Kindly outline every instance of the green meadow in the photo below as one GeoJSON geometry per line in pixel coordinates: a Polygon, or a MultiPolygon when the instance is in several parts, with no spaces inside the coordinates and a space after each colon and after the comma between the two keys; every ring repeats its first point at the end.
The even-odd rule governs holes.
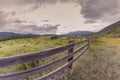
{"type": "MultiPolygon", "coordinates": [[[[44,50],[53,48],[67,44],[69,40],[78,41],[82,40],[84,38],[78,37],[56,37],[54,38],[53,36],[53,38],[49,36],[39,36],[41,37],[26,38],[18,39],[20,38],[16,39],[12,39],[3,41],[0,41],[0,58],[12,56],[23,54],[28,54],[34,52],[42,51],[44,50]]],[[[53,56],[43,59],[39,60],[40,61],[35,61],[27,63],[16,65],[11,66],[2,68],[0,68],[0,75],[1,75],[13,72],[17,72],[21,71],[35,67],[39,65],[44,65],[42,64],[49,63],[51,61],[58,59],[66,55],[67,53],[67,51],[66,51],[61,54],[57,54],[53,56]]],[[[25,80],[33,80],[33,78],[25,78],[25,80]]],[[[57,68],[52,68],[54,69],[58,68],[56,67],[57,68]]],[[[43,74],[38,74],[41,75],[43,74]]],[[[48,70],[47,72],[49,72],[48,70]]]]}
{"type": "MultiPolygon", "coordinates": [[[[120,78],[120,73],[119,69],[120,67],[119,63],[120,57],[120,38],[118,37],[114,38],[110,37],[106,37],[98,36],[98,37],[94,43],[92,43],[92,44],[88,51],[76,61],[73,65],[73,69],[71,70],[66,69],[63,71],[57,74],[51,79],[48,80],[119,80],[120,78]]],[[[57,47],[68,43],[69,40],[79,41],[83,39],[84,38],[78,37],[62,37],[52,38],[49,36],[43,36],[39,37],[27,38],[18,39],[14,39],[3,41],[0,42],[0,58],[6,57],[23,54],[28,54],[30,53],[44,50],[57,47]]],[[[0,68],[0,75],[1,75],[13,72],[17,72],[32,68],[38,66],[48,63],[52,61],[60,58],[66,55],[67,53],[67,51],[66,51],[61,54],[57,54],[53,56],[37,61],[27,63],[16,65],[11,66],[3,68],[0,68]]],[[[34,76],[29,77],[19,80],[32,80],[35,78],[45,74],[59,67],[61,65],[58,65],[52,69],[39,74],[35,74],[34,76]]]]}

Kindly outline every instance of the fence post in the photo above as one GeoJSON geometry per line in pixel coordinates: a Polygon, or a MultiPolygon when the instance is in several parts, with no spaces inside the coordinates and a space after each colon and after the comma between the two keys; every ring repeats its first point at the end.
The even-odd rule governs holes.
{"type": "Polygon", "coordinates": [[[88,38],[88,45],[92,44],[91,43],[90,39],[91,40],[92,39],[88,38]]]}
{"type": "MultiPolygon", "coordinates": [[[[68,50],[68,54],[72,53],[74,50],[74,46],[69,49],[68,50]]],[[[68,62],[72,60],[73,58],[73,56],[71,56],[68,60],[68,62]]],[[[68,68],[72,69],[72,63],[68,68]]],[[[67,43],[73,43],[75,41],[70,41],[67,43]]]]}

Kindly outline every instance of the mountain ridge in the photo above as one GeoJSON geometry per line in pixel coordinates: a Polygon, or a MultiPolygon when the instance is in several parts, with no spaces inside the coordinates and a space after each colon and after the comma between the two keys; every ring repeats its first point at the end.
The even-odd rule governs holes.
{"type": "Polygon", "coordinates": [[[110,25],[108,25],[108,26],[104,28],[100,31],[98,32],[103,32],[108,30],[111,29],[115,28],[120,26],[120,21],[118,21],[114,23],[110,25]]]}
{"type": "Polygon", "coordinates": [[[106,27],[97,33],[103,36],[107,36],[116,37],[120,37],[120,21],[118,21],[106,27]]]}
{"type": "Polygon", "coordinates": [[[83,36],[90,35],[96,32],[86,31],[73,31],[66,34],[66,35],[70,36],[68,35],[75,36],[83,36]]]}

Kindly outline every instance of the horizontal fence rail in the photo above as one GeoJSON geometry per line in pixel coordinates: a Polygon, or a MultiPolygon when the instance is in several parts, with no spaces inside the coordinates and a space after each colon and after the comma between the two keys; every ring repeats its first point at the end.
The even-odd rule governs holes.
{"type": "Polygon", "coordinates": [[[26,54],[15,56],[8,57],[0,59],[0,67],[3,67],[15,64],[19,64],[32,61],[36,60],[40,60],[40,59],[48,57],[56,54],[57,53],[63,52],[63,51],[67,50],[77,44],[77,45],[82,43],[86,42],[86,40],[82,40],[84,41],[76,42],[62,46],[48,50],[43,51],[39,52],[32,53],[30,54],[26,54]]]}
{"type": "Polygon", "coordinates": [[[68,67],[81,56],[82,56],[82,54],[84,54],[87,50],[89,46],[85,49],[85,50],[81,52],[81,54],[80,54],[72,60],[64,65],[60,67],[54,71],[46,75],[36,79],[34,80],[46,80],[51,77],[63,70],[68,67]]]}
{"type": "Polygon", "coordinates": [[[4,58],[0,59],[0,67],[3,67],[12,65],[19,64],[32,61],[36,60],[40,60],[40,59],[48,57],[57,54],[55,53],[59,53],[62,52],[66,50],[70,50],[72,48],[76,45],[81,45],[79,44],[83,43],[85,44],[81,46],[81,47],[74,51],[68,54],[62,58],[56,60],[41,66],[40,66],[30,69],[23,71],[12,73],[5,75],[0,76],[0,80],[15,80],[29,76],[36,74],[41,72],[52,68],[53,67],[57,66],[57,65],[66,61],[70,59],[68,58],[70,58],[77,53],[80,52],[79,55],[74,58],[65,64],[54,71],[49,73],[50,74],[48,74],[36,79],[37,80],[45,80],[49,78],[50,77],[54,76],[54,75],[62,70],[65,70],[63,69],[68,67],[75,61],[84,53],[88,50],[89,47],[91,42],[93,42],[93,40],[92,39],[88,39],[86,40],[81,41],[77,42],[74,42],[66,45],[51,49],[39,52],[37,52],[29,54],[15,56],[9,57],[4,58]]]}
{"type": "Polygon", "coordinates": [[[51,68],[56,65],[65,61],[69,59],[67,58],[69,58],[74,54],[78,52],[87,46],[89,44],[87,44],[85,45],[74,52],[73,52],[70,54],[69,54],[66,56],[62,58],[47,64],[39,67],[34,68],[21,72],[11,74],[0,77],[0,79],[5,80],[3,79],[7,79],[5,78],[13,80],[15,79],[24,77],[36,74],[37,73],[39,73],[43,71],[51,68]]]}

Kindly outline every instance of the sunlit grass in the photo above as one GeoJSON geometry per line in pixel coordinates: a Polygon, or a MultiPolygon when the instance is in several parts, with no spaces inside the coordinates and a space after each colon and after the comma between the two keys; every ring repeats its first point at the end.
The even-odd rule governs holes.
{"type": "Polygon", "coordinates": [[[38,37],[40,38],[35,38],[21,39],[10,40],[8,41],[0,42],[0,57],[11,56],[21,54],[29,53],[42,50],[54,47],[59,45],[63,45],[63,44],[67,43],[67,40],[64,39],[60,41],[59,39],[53,40],[49,39],[49,37],[43,37],[45,38],[42,37],[38,37]]]}
{"type": "Polygon", "coordinates": [[[116,38],[108,37],[100,37],[98,40],[102,42],[111,43],[115,44],[119,44],[120,42],[120,38],[116,38]]]}
{"type": "MultiPolygon", "coordinates": [[[[0,44],[0,57],[7,57],[17,55],[24,54],[28,54],[30,53],[44,50],[57,47],[68,43],[69,40],[80,41],[81,39],[81,37],[74,37],[70,38],[66,37],[59,37],[56,39],[52,39],[48,36],[46,37],[42,36],[42,37],[31,38],[17,39],[9,40],[5,41],[1,41],[0,44]]],[[[29,63],[22,64],[18,65],[10,66],[11,67],[0,68],[0,74],[4,74],[13,72],[20,71],[32,68],[33,67],[42,65],[50,62],[65,56],[66,53],[67,55],[67,51],[60,54],[57,54],[53,56],[43,59],[39,60],[36,64],[36,61],[29,63]]],[[[34,76],[33,77],[32,79],[25,79],[28,80],[33,80],[34,76]]],[[[54,67],[53,69],[55,69],[54,67]]],[[[47,73],[46,71],[45,73],[47,73]]]]}
{"type": "MultiPolygon", "coordinates": [[[[11,40],[5,41],[0,42],[0,57],[12,56],[15,55],[29,53],[43,50],[56,47],[57,46],[63,45],[68,43],[68,38],[66,37],[55,39],[50,39],[50,37],[39,37],[35,38],[32,38],[18,39],[11,40]]],[[[77,38],[76,37],[72,38],[74,41],[80,41],[80,38],[77,38]]]]}
{"type": "MultiPolygon", "coordinates": [[[[120,38],[101,37],[100,37],[98,37],[95,42],[91,45],[88,51],[76,61],[73,65],[73,71],[66,70],[55,76],[53,79],[62,80],[99,80],[99,79],[104,80],[112,80],[114,76],[112,76],[115,68],[116,68],[118,64],[117,65],[118,58],[120,55],[118,54],[120,51],[120,38]]],[[[0,56],[3,57],[17,55],[21,54],[25,54],[33,52],[40,51],[56,47],[68,43],[69,38],[65,37],[63,37],[55,39],[50,39],[50,37],[39,37],[35,38],[17,39],[0,42],[0,56]]],[[[5,68],[6,69],[0,69],[1,74],[3,72],[9,71],[10,73],[9,69],[13,69],[11,70],[14,71],[25,70],[33,67],[33,65],[37,66],[40,65],[45,64],[52,61],[62,57],[66,55],[65,54],[67,54],[67,52],[64,52],[63,54],[59,54],[52,56],[51,57],[40,60],[39,63],[36,64],[34,61],[34,63],[30,63],[24,64],[17,66],[13,66],[15,67],[14,69],[9,67],[5,68]],[[8,68],[8,71],[7,69],[8,68]]],[[[32,80],[36,77],[34,76],[38,77],[42,74],[49,72],[50,71],[46,71],[46,72],[33,76],[30,78],[24,80],[32,80]]],[[[78,41],[82,39],[78,37],[73,37],[70,39],[73,39],[74,41],[78,41]]],[[[116,71],[118,72],[114,73],[116,76],[116,80],[120,73],[120,72],[116,71]]],[[[52,69],[56,69],[58,67],[56,67],[52,69]]],[[[116,70],[118,70],[117,68],[116,70]]]]}

